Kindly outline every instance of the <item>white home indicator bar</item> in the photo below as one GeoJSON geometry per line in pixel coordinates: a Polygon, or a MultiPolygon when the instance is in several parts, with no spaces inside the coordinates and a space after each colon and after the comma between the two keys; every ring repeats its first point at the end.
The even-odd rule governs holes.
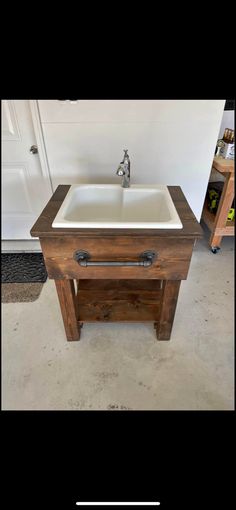
{"type": "Polygon", "coordinates": [[[160,504],[160,502],[76,502],[76,505],[83,506],[159,506],[160,504]]]}

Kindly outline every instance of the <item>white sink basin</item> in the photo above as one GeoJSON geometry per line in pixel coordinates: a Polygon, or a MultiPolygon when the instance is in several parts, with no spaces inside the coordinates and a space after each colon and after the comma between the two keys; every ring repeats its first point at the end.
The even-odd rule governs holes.
{"type": "Polygon", "coordinates": [[[146,228],[169,229],[179,229],[183,227],[166,185],[131,185],[130,188],[123,188],[119,185],[76,184],[71,186],[52,224],[53,228],[146,228]]]}

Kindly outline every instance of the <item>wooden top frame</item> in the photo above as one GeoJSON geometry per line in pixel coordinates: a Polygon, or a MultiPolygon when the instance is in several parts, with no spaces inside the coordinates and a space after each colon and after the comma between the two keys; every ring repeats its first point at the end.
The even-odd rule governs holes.
{"type": "Polygon", "coordinates": [[[81,229],[73,228],[53,228],[52,223],[62,203],[70,188],[70,185],[59,185],[32,228],[30,232],[31,236],[40,238],[49,237],[80,236],[80,237],[115,236],[126,236],[145,237],[149,236],[183,238],[200,238],[204,235],[201,227],[194,215],[180,187],[178,186],[167,186],[181,221],[183,225],[183,229],[123,229],[101,228],[85,228],[81,229]]]}

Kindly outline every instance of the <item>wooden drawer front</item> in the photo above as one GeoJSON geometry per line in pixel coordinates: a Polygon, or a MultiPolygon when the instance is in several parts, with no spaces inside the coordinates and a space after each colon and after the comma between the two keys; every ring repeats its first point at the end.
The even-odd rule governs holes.
{"type": "Polygon", "coordinates": [[[71,236],[60,238],[44,238],[40,240],[47,270],[49,278],[58,279],[64,278],[73,279],[176,279],[174,280],[186,279],[192,252],[194,240],[181,238],[177,240],[174,238],[152,238],[116,237],[90,238],[71,236]],[[139,256],[142,252],[150,250],[156,252],[157,256],[150,267],[108,267],[95,266],[81,267],[74,257],[74,253],[79,250],[83,250],[88,252],[91,257],[90,261],[135,261],[139,260],[139,256]]]}

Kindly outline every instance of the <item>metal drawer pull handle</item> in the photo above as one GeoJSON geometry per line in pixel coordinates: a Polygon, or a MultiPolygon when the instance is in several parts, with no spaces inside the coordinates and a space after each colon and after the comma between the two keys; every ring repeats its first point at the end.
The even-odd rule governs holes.
{"type": "Polygon", "coordinates": [[[74,252],[74,259],[78,262],[80,266],[84,267],[91,266],[106,266],[121,267],[126,266],[130,267],[135,266],[149,267],[152,265],[154,258],[158,255],[152,251],[146,251],[140,254],[139,258],[140,260],[135,262],[127,261],[90,261],[91,256],[88,252],[81,250],[74,252]]]}

